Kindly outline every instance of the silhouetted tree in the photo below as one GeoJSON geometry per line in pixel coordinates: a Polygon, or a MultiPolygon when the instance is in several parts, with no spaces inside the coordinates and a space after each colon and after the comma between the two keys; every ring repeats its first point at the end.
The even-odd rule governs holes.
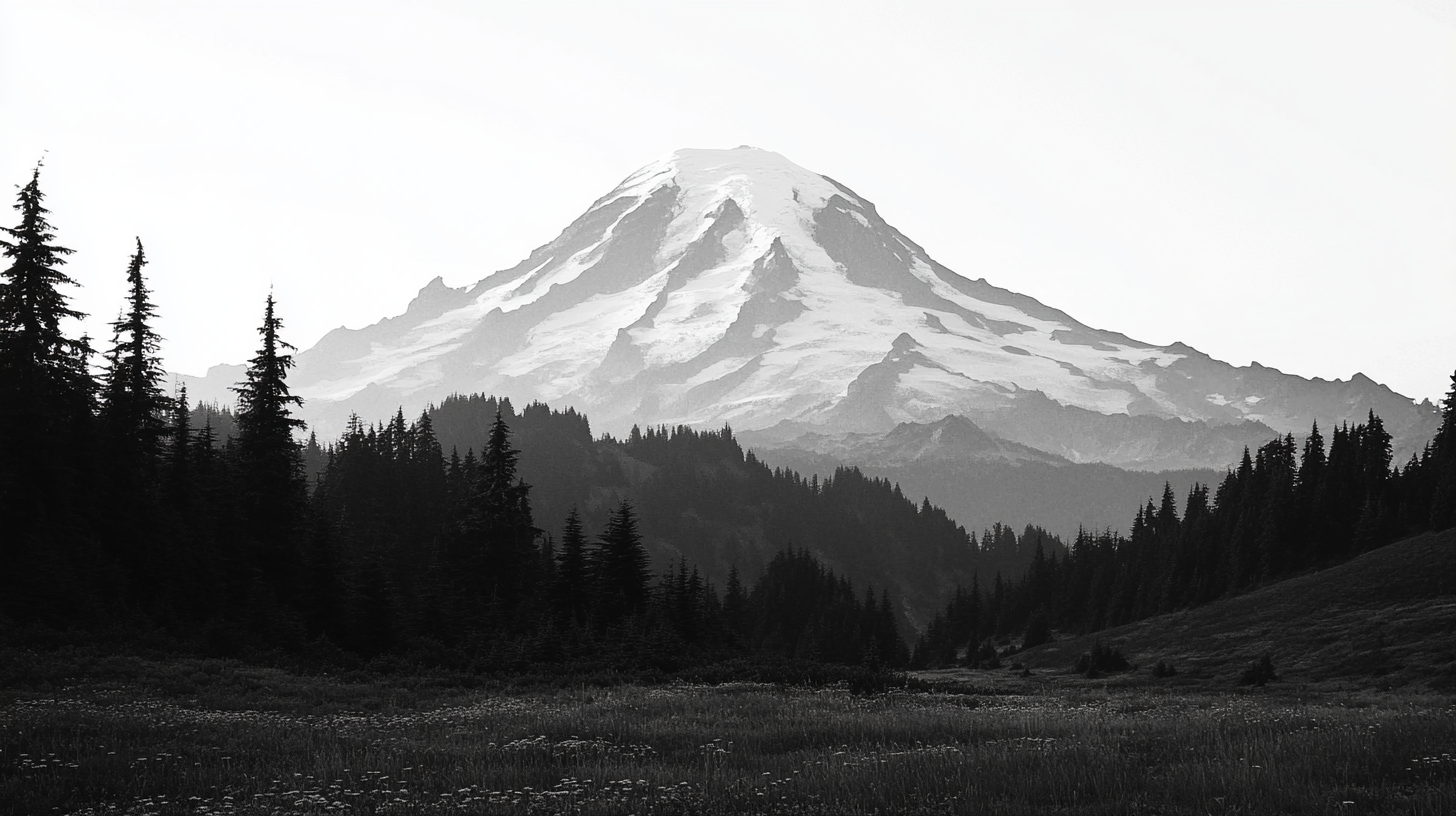
{"type": "Polygon", "coordinates": [[[617,622],[627,615],[642,609],[646,602],[649,579],[649,561],[638,530],[636,516],[630,503],[624,500],[611,515],[606,528],[593,551],[591,566],[596,587],[597,620],[602,624],[609,625],[617,622]]]}
{"type": "Polygon", "coordinates": [[[1456,526],[1456,372],[1451,375],[1452,386],[1442,403],[1442,422],[1436,436],[1429,447],[1427,457],[1431,471],[1429,480],[1432,487],[1431,506],[1429,516],[1429,527],[1438,531],[1456,526]]]}
{"type": "Polygon", "coordinates": [[[586,622],[586,616],[591,604],[590,587],[583,530],[578,513],[574,507],[567,516],[562,534],[555,577],[554,598],[558,619],[564,623],[580,626],[586,622]]]}
{"type": "MultiPolygon", "coordinates": [[[[538,531],[533,522],[529,497],[530,489],[517,475],[518,451],[510,445],[510,429],[497,411],[480,464],[475,471],[461,526],[463,536],[461,557],[473,586],[469,591],[479,593],[478,600],[498,609],[512,609],[535,590],[539,561],[534,541],[538,531]]],[[[465,469],[471,469],[473,456],[467,455],[465,469]]]]}
{"type": "MultiPolygon", "coordinates": [[[[0,283],[0,376],[7,389],[6,393],[24,393],[39,412],[75,409],[85,403],[92,386],[84,364],[88,350],[82,342],[68,338],[62,330],[62,320],[85,317],[68,306],[68,298],[58,288],[76,283],[60,269],[73,250],[57,245],[39,184],[39,164],[28,182],[20,191],[15,207],[21,214],[21,223],[15,228],[2,228],[10,240],[0,239],[0,252],[11,261],[0,283]]],[[[25,430],[32,435],[39,429],[32,427],[25,430]]]]}
{"type": "Polygon", "coordinates": [[[238,394],[237,433],[233,454],[237,469],[238,504],[245,531],[251,538],[255,560],[254,565],[276,589],[287,595],[296,560],[296,539],[302,528],[306,494],[300,450],[293,433],[305,424],[292,416],[292,408],[303,404],[300,398],[291,394],[285,378],[293,365],[292,347],[278,336],[283,323],[275,314],[275,302],[271,292],[266,301],[263,322],[259,330],[263,345],[249,363],[245,380],[233,389],[238,394]]]}
{"type": "Polygon", "coordinates": [[[137,477],[144,476],[155,463],[162,439],[169,431],[166,417],[171,402],[160,387],[164,373],[159,357],[160,339],[151,325],[157,314],[142,272],[147,262],[142,244],[138,237],[135,252],[128,263],[127,278],[128,290],[126,311],[122,317],[112,324],[117,340],[107,356],[109,364],[102,385],[101,415],[107,424],[108,438],[120,461],[120,465],[137,477]]]}
{"type": "Polygon", "coordinates": [[[100,567],[87,549],[86,525],[96,511],[92,496],[95,450],[90,425],[94,386],[88,371],[90,348],[85,338],[71,339],[63,329],[63,321],[81,318],[60,288],[75,282],[61,270],[70,249],[57,245],[39,184],[39,163],[29,182],[20,189],[15,209],[21,214],[19,225],[3,228],[0,252],[9,263],[0,275],[0,518],[5,528],[0,536],[0,607],[21,618],[78,611],[88,605],[90,595],[79,574],[88,567],[100,567]]]}

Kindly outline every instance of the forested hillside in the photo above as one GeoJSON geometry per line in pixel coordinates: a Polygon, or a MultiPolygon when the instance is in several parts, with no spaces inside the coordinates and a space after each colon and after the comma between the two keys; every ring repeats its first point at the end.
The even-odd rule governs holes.
{"type": "Polygon", "coordinates": [[[927,498],[969,529],[980,529],[998,522],[1019,528],[1033,524],[1070,540],[1078,528],[1122,527],[1130,510],[1139,506],[1148,495],[1159,493],[1164,482],[1171,483],[1180,496],[1195,483],[1208,483],[1221,474],[1213,470],[1133,471],[1101,463],[960,461],[937,459],[896,464],[860,462],[847,457],[780,448],[764,450],[760,456],[769,463],[804,474],[828,473],[852,463],[867,475],[897,483],[906,495],[927,498]]]}
{"type": "Polygon", "coordinates": [[[1180,511],[1172,487],[1137,511],[1128,533],[1081,530],[1068,557],[1037,559],[1018,581],[998,592],[1004,596],[997,614],[985,614],[977,586],[959,590],[950,605],[933,620],[917,650],[917,664],[946,665],[959,659],[975,662],[987,641],[1021,633],[1026,646],[1044,642],[1052,628],[1081,634],[1203,604],[1266,585],[1313,568],[1334,565],[1417,532],[1446,530],[1456,525],[1456,374],[1443,405],[1443,422],[1435,438],[1403,465],[1391,465],[1391,438],[1373,412],[1364,423],[1334,428],[1328,446],[1316,424],[1301,449],[1290,435],[1270,441],[1252,455],[1248,451],[1212,493],[1207,485],[1194,485],[1180,511]]]}

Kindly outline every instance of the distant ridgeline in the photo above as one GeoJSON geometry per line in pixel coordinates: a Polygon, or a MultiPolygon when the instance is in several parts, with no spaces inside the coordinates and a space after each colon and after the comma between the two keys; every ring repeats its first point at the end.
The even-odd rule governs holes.
{"type": "Polygon", "coordinates": [[[1443,529],[1456,521],[1456,386],[1446,400],[1440,432],[1405,468],[1390,469],[1390,439],[1377,419],[1336,430],[1328,453],[1315,433],[1299,458],[1292,437],[1273,441],[1232,471],[1212,499],[1196,487],[1180,519],[1171,492],[1139,512],[1130,536],[1082,533],[1070,551],[1038,527],[968,533],[927,500],[915,503],[890,482],[844,467],[822,480],[768,467],[742,449],[729,430],[635,429],[625,439],[593,438],[585,415],[484,397],[452,397],[410,422],[400,413],[378,425],[354,418],[338,440],[297,442],[303,429],[286,379],[293,364],[271,294],[265,302],[259,347],[238,384],[236,411],[190,406],[185,393],[166,395],[141,241],[125,270],[129,293],[99,361],[89,339],[66,336],[65,255],[46,218],[37,170],[18,196],[21,221],[0,243],[7,261],[0,294],[0,645],[139,640],[190,651],[228,655],[292,654],[335,663],[375,658],[483,672],[680,671],[736,659],[793,658],[812,665],[902,666],[911,658],[899,632],[929,621],[915,660],[932,666],[985,637],[1058,628],[1088,630],[1193,604],[1368,549],[1420,528],[1443,529]]]}

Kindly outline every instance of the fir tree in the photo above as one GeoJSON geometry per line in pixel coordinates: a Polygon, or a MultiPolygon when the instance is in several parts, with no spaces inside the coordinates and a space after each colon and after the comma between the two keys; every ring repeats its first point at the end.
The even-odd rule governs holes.
{"type": "MultiPolygon", "coordinates": [[[[497,411],[481,461],[476,471],[472,494],[468,500],[462,527],[464,552],[461,557],[469,566],[468,580],[476,586],[466,591],[480,593],[478,600],[507,609],[513,608],[525,597],[534,592],[540,557],[534,542],[538,532],[533,523],[529,497],[530,487],[517,476],[519,453],[510,443],[510,431],[501,413],[497,411]]],[[[466,463],[473,462],[468,453],[466,463]]]]}
{"type": "Polygon", "coordinates": [[[887,590],[882,590],[875,616],[873,635],[877,661],[881,665],[887,665],[895,667],[904,667],[908,661],[908,654],[905,646],[899,635],[896,620],[887,590]]]}
{"type": "Polygon", "coordinates": [[[283,352],[296,349],[278,336],[283,322],[276,316],[274,298],[270,292],[265,302],[264,320],[258,331],[262,338],[262,347],[250,361],[245,381],[232,389],[238,394],[237,420],[239,446],[261,446],[271,453],[281,448],[297,452],[292,433],[305,424],[292,416],[291,406],[301,406],[302,399],[290,393],[286,380],[288,372],[294,365],[292,355],[283,352]],[[286,439],[289,445],[280,444],[286,439]]]}
{"type": "Polygon", "coordinates": [[[1436,435],[1429,448],[1430,466],[1433,470],[1431,481],[1433,489],[1429,517],[1429,525],[1432,530],[1439,531],[1456,526],[1456,372],[1451,375],[1452,386],[1442,403],[1442,422],[1436,435]]]}
{"type": "Polygon", "coordinates": [[[0,284],[0,375],[6,388],[23,389],[6,393],[27,393],[28,401],[53,410],[52,400],[72,400],[90,392],[90,382],[85,367],[86,348],[84,342],[68,339],[62,331],[62,320],[83,318],[83,314],[70,308],[59,287],[76,283],[60,269],[73,250],[54,244],[55,236],[39,185],[39,164],[28,184],[21,188],[15,208],[21,213],[21,222],[16,228],[2,228],[10,240],[0,239],[0,253],[11,260],[0,284]]]}
{"type": "Polygon", "coordinates": [[[294,359],[284,351],[295,348],[278,337],[282,322],[276,315],[274,299],[271,292],[266,300],[263,324],[258,330],[263,344],[246,371],[246,380],[233,389],[238,394],[237,431],[233,455],[238,471],[238,499],[245,531],[252,537],[259,568],[282,590],[295,566],[293,539],[301,530],[306,492],[300,449],[292,434],[305,423],[293,417],[291,408],[303,404],[300,398],[291,394],[285,379],[294,359]]]}
{"type": "Polygon", "coordinates": [[[160,450],[160,441],[169,431],[167,424],[168,399],[162,391],[161,383],[164,373],[159,359],[160,339],[150,325],[157,315],[141,270],[147,263],[143,246],[138,237],[135,252],[128,265],[127,278],[128,285],[127,308],[123,316],[112,324],[117,340],[108,356],[109,365],[105,375],[102,396],[102,414],[107,423],[110,438],[128,470],[145,469],[152,464],[160,450]]]}
{"type": "Polygon", "coordinates": [[[747,604],[748,598],[740,580],[739,573],[736,565],[731,565],[726,584],[723,605],[724,623],[731,637],[740,641],[746,640],[748,636],[747,604]]]}
{"type": "Polygon", "coordinates": [[[15,208],[21,213],[21,223],[16,228],[0,228],[10,239],[0,238],[0,253],[11,261],[0,279],[0,395],[0,494],[17,497],[16,511],[23,511],[31,501],[20,497],[35,490],[53,488],[53,495],[60,495],[66,489],[49,481],[57,463],[65,460],[64,437],[73,431],[75,423],[88,418],[93,387],[87,369],[89,346],[85,339],[70,340],[62,330],[62,321],[85,316],[68,306],[68,298],[59,288],[75,282],[60,269],[73,250],[55,244],[55,231],[47,219],[38,180],[39,164],[28,184],[21,188],[15,208]]]}
{"type": "Polygon", "coordinates": [[[644,607],[647,599],[649,579],[649,560],[638,531],[636,517],[631,505],[625,499],[611,515],[606,529],[600,538],[593,562],[599,621],[604,624],[615,623],[626,615],[639,611],[644,607]]]}
{"type": "Polygon", "coordinates": [[[561,547],[557,557],[554,593],[558,618],[564,622],[579,625],[583,624],[589,604],[589,583],[583,530],[577,510],[573,508],[567,516],[561,539],[561,547]]]}
{"type": "Polygon", "coordinates": [[[95,520],[92,424],[93,385],[88,372],[90,347],[85,337],[73,341],[63,332],[63,321],[81,318],[60,288],[75,282],[60,269],[71,250],[58,245],[43,202],[38,165],[18,195],[19,226],[3,229],[0,252],[9,262],[0,277],[0,520],[0,608],[18,617],[44,614],[44,610],[80,610],[92,594],[79,577],[96,559],[87,550],[86,522],[95,520]]]}
{"type": "Polygon", "coordinates": [[[187,390],[185,384],[180,384],[176,395],[171,401],[172,407],[169,432],[170,443],[166,452],[168,479],[174,506],[184,507],[188,504],[190,495],[190,445],[191,437],[187,390]]]}

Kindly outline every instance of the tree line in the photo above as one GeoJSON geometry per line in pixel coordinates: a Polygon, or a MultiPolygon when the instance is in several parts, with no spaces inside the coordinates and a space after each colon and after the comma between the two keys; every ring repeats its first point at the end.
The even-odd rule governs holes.
{"type": "MultiPolygon", "coordinates": [[[[454,459],[474,462],[498,413],[511,428],[513,444],[519,449],[518,476],[529,484],[532,512],[557,537],[561,521],[574,508],[587,530],[600,531],[608,524],[610,511],[621,498],[631,498],[653,563],[671,564],[684,559],[720,588],[735,565],[744,577],[757,577],[783,549],[804,549],[861,588],[871,582],[892,592],[902,631],[909,621],[928,618],[957,583],[969,580],[973,572],[1019,574],[1031,558],[1030,546],[1017,548],[1015,536],[970,533],[927,501],[912,502],[889,480],[868,477],[855,468],[840,468],[824,477],[806,477],[782,468],[771,468],[741,446],[729,428],[698,430],[686,427],[638,427],[620,438],[593,436],[586,417],[570,409],[556,410],[536,402],[518,409],[510,400],[480,395],[456,395],[427,410],[430,428],[452,469],[454,459]]],[[[329,446],[305,445],[306,470],[322,476],[329,446]]],[[[397,435],[409,424],[399,412],[390,422],[360,431],[397,435]]],[[[196,424],[227,425],[227,413],[194,414],[196,424]]],[[[407,494],[408,487],[377,490],[382,502],[407,494]]],[[[1061,542],[1042,532],[1048,548],[1061,548],[1061,542]]]]}
{"type": "Polygon", "coordinates": [[[1038,554],[1018,580],[1005,586],[998,577],[990,596],[977,583],[958,589],[952,601],[935,617],[915,648],[915,666],[937,666],[985,661],[996,641],[1008,645],[1011,634],[1022,634],[1024,647],[1046,641],[1052,628],[1083,634],[1212,601],[1314,568],[1333,565],[1415,533],[1456,527],[1456,377],[1453,373],[1451,390],[1442,403],[1443,419],[1435,437],[1402,466],[1391,464],[1391,437],[1373,411],[1363,423],[1334,427],[1328,446],[1316,422],[1301,446],[1291,434],[1269,441],[1252,454],[1248,451],[1211,494],[1207,485],[1194,484],[1179,510],[1172,488],[1166,484],[1160,500],[1138,508],[1128,533],[1080,530],[1068,554],[1038,554]]]}
{"type": "MultiPolygon", "coordinates": [[[[191,409],[185,392],[167,394],[141,240],[126,267],[128,298],[99,359],[89,338],[67,336],[65,322],[79,317],[61,288],[75,282],[61,270],[71,250],[58,244],[40,188],[39,165],[19,194],[21,221],[0,243],[9,265],[0,284],[0,493],[0,629],[15,638],[63,640],[79,632],[165,636],[176,647],[226,655],[284,652],[348,660],[390,657],[473,671],[518,671],[545,666],[677,669],[754,656],[880,668],[908,661],[887,590],[856,586],[802,549],[786,549],[768,561],[756,583],[746,587],[734,568],[721,589],[685,559],[654,575],[633,504],[616,500],[594,535],[572,507],[552,530],[538,522],[502,401],[495,401],[482,448],[444,454],[429,411],[367,426],[356,416],[336,442],[299,441],[298,398],[287,385],[293,360],[271,292],[265,301],[258,348],[238,386],[236,411],[191,409]]],[[[697,468],[702,449],[738,452],[730,432],[636,431],[624,444],[651,458],[697,468]]],[[[526,421],[567,428],[566,440],[590,431],[583,416],[532,405],[526,421]]],[[[569,470],[569,461],[551,461],[551,470],[569,470]]]]}

